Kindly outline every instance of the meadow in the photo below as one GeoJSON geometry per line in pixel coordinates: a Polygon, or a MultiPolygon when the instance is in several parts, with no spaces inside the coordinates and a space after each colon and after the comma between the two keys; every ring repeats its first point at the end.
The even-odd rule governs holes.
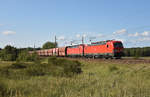
{"type": "MultiPolygon", "coordinates": [[[[9,69],[13,71],[13,72],[8,74],[10,76],[8,77],[4,75],[2,70],[8,67],[10,68],[11,67],[13,63],[11,62],[0,62],[1,77],[0,78],[0,97],[150,97],[150,64],[148,63],[123,63],[125,62],[120,63],[112,61],[100,60],[92,61],[94,60],[79,60],[80,64],[81,62],[82,73],[75,75],[71,76],[54,76],[50,74],[42,75],[27,76],[24,72],[23,66],[16,69],[9,69]],[[14,76],[15,74],[20,76],[14,76]]],[[[49,61],[45,60],[44,63],[45,63],[49,61]]],[[[8,71],[3,72],[7,74],[7,72],[8,71]]]]}

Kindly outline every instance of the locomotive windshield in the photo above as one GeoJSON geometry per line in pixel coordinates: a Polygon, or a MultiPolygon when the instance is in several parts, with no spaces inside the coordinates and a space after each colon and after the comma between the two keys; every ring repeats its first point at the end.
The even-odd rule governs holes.
{"type": "Polygon", "coordinates": [[[115,44],[114,42],[114,47],[120,47],[118,48],[122,47],[123,47],[123,46],[121,42],[116,42],[115,44]]]}

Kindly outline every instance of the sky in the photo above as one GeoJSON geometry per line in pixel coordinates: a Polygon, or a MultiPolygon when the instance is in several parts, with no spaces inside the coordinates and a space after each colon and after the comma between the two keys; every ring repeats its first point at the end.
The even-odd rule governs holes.
{"type": "Polygon", "coordinates": [[[150,46],[150,11],[149,13],[150,8],[149,3],[150,5],[150,0],[0,0],[0,49],[7,45],[11,45],[19,48],[26,47],[33,47],[34,45],[37,47],[41,47],[45,42],[50,41],[54,42],[55,36],[57,37],[57,41],[60,46],[65,46],[73,44],[80,44],[83,36],[84,38],[84,43],[88,43],[93,42],[113,39],[122,41],[125,47],[141,47],[150,46]]]}

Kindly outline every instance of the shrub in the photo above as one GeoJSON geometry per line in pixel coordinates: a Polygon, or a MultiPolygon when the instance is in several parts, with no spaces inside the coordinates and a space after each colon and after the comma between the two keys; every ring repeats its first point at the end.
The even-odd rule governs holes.
{"type": "Polygon", "coordinates": [[[81,63],[79,61],[75,61],[64,59],[57,59],[56,57],[52,57],[48,59],[48,64],[51,64],[56,70],[57,72],[57,69],[64,70],[62,71],[64,76],[71,76],[75,74],[78,74],[82,72],[81,67],[81,63]]]}
{"type": "Polygon", "coordinates": [[[29,62],[34,61],[36,62],[37,60],[39,63],[39,57],[36,53],[30,54],[29,54],[27,50],[23,50],[25,51],[21,51],[18,56],[17,61],[29,62]]]}
{"type": "Polygon", "coordinates": [[[24,71],[28,74],[26,75],[33,76],[43,76],[47,74],[47,72],[49,72],[51,71],[47,68],[49,67],[44,66],[44,64],[33,64],[31,65],[24,71]]]}
{"type": "Polygon", "coordinates": [[[7,61],[15,61],[17,57],[17,54],[18,52],[16,48],[9,45],[8,45],[2,50],[1,51],[0,56],[2,60],[7,61]]]}
{"type": "Polygon", "coordinates": [[[18,62],[14,63],[10,66],[1,68],[0,71],[0,76],[3,77],[7,77],[9,79],[16,79],[20,80],[27,79],[33,76],[41,76],[48,75],[62,77],[71,77],[77,74],[80,74],[82,72],[81,67],[81,63],[77,61],[73,61],[64,59],[50,58],[49,59],[49,63],[28,63],[18,62]]]}
{"type": "Polygon", "coordinates": [[[37,63],[35,65],[35,63],[30,66],[26,69],[28,71],[26,71],[28,75],[35,76],[51,75],[54,76],[61,76],[70,77],[76,74],[80,74],[82,72],[81,67],[81,63],[77,61],[73,61],[64,59],[59,59],[55,57],[52,57],[48,59],[48,64],[44,63],[45,64],[37,63]]]}

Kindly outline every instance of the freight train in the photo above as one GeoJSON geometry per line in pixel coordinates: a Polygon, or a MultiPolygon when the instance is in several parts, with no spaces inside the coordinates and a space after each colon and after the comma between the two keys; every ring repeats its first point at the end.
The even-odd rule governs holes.
{"type": "MultiPolygon", "coordinates": [[[[107,58],[105,59],[112,58],[121,58],[123,55],[123,45],[121,41],[111,40],[106,40],[108,41],[93,42],[95,43],[88,44],[84,44],[69,46],[56,48],[40,50],[34,51],[40,56],[50,56],[67,57],[79,57],[96,58],[107,58]]],[[[33,53],[33,51],[32,51],[28,53],[33,53]]]]}

